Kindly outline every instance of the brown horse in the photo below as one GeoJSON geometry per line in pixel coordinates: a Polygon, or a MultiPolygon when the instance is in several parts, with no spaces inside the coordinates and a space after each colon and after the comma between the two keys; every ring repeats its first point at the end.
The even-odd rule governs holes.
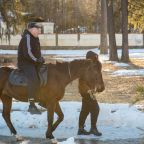
{"type": "MultiPolygon", "coordinates": [[[[59,104],[59,100],[64,96],[65,88],[67,84],[76,79],[82,77],[80,76],[86,77],[86,79],[92,85],[89,85],[89,89],[91,90],[96,88],[98,92],[99,92],[103,91],[104,87],[103,80],[101,76],[101,70],[97,69],[97,63],[93,63],[92,61],[88,60],[73,60],[75,61],[61,63],[51,64],[47,64],[48,70],[48,80],[46,86],[42,87],[39,95],[36,99],[36,101],[42,103],[47,109],[48,115],[48,128],[46,134],[46,138],[53,138],[53,134],[52,133],[62,121],[64,117],[64,116],[59,104]],[[58,118],[55,123],[53,123],[54,119],[54,111],[58,116],[58,118]],[[96,78],[97,82],[95,80],[96,78]]],[[[27,87],[17,86],[11,85],[8,80],[9,75],[13,69],[11,68],[5,67],[1,67],[0,70],[0,93],[1,93],[0,97],[2,101],[3,105],[3,110],[2,115],[5,121],[11,132],[11,133],[15,135],[17,133],[15,129],[12,124],[10,117],[10,112],[12,104],[12,98],[14,98],[20,101],[26,102],[28,101],[27,92],[27,87]]]]}

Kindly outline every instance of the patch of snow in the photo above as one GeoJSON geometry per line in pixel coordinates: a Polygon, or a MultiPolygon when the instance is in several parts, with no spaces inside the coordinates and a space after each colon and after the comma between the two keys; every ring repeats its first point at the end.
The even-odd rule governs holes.
{"type": "MultiPolygon", "coordinates": [[[[77,135],[79,114],[81,106],[81,102],[60,102],[61,107],[63,112],[64,112],[64,120],[53,133],[56,138],[61,139],[65,138],[68,139],[73,136],[69,141],[74,142],[72,138],[89,139],[112,140],[117,139],[138,138],[142,137],[144,126],[143,124],[144,120],[144,113],[140,111],[134,106],[129,107],[129,104],[108,104],[100,103],[100,113],[97,124],[99,131],[103,133],[102,137],[97,137],[93,135],[83,136],[79,136],[77,135]]],[[[31,114],[27,112],[28,106],[30,104],[26,103],[18,102],[14,102],[12,108],[14,110],[18,110],[16,111],[12,111],[11,114],[11,118],[14,125],[19,135],[26,136],[38,138],[45,138],[45,133],[47,129],[47,113],[46,111],[44,112],[40,115],[31,115],[31,114]]],[[[0,112],[0,135],[11,135],[9,130],[3,118],[2,119],[2,115],[0,112]]],[[[89,115],[86,121],[86,130],[90,130],[90,118],[89,115]]],[[[2,110],[2,103],[0,103],[0,110],[2,110]]],[[[55,119],[57,118],[56,114],[55,116],[54,115],[55,119]]],[[[40,108],[38,105],[37,106],[40,108]]]]}
{"type": "Polygon", "coordinates": [[[138,69],[128,70],[123,69],[115,71],[110,75],[115,76],[144,76],[144,69],[138,69]]]}
{"type": "Polygon", "coordinates": [[[115,63],[112,65],[119,67],[128,67],[130,65],[126,63],[115,63]]]}
{"type": "Polygon", "coordinates": [[[60,142],[58,143],[60,144],[76,144],[74,141],[74,137],[72,137],[68,138],[66,141],[60,142]]]}

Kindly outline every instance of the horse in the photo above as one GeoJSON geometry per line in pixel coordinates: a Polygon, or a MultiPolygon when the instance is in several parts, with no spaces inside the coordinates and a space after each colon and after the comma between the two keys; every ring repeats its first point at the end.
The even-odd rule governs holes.
{"type": "MultiPolygon", "coordinates": [[[[48,67],[47,76],[48,74],[47,84],[43,87],[40,88],[40,92],[38,96],[35,99],[36,102],[38,102],[42,103],[47,110],[48,127],[46,133],[46,138],[52,139],[54,137],[52,133],[63,120],[64,116],[64,115],[59,104],[59,101],[63,98],[65,90],[65,87],[71,82],[76,79],[82,77],[80,76],[86,77],[86,80],[91,82],[88,83],[94,84],[93,86],[89,86],[89,90],[95,91],[94,90],[94,89],[98,92],[99,92],[103,91],[104,87],[103,80],[101,76],[101,71],[97,70],[97,64],[96,64],[89,60],[74,60],[70,62],[65,62],[61,63],[57,62],[56,64],[44,64],[48,67]],[[55,123],[53,123],[54,119],[54,111],[58,116],[58,118],[55,123]],[[98,82],[98,84],[92,81],[96,78],[98,82]],[[93,70],[95,74],[94,77],[92,75],[93,70]]],[[[3,110],[2,115],[4,119],[12,134],[16,135],[17,133],[11,121],[10,114],[12,103],[12,98],[13,98],[20,101],[27,102],[28,102],[28,98],[27,87],[22,86],[18,86],[12,85],[9,81],[9,76],[10,74],[13,70],[13,68],[5,67],[1,67],[0,70],[0,99],[2,100],[3,106],[3,110]]]]}

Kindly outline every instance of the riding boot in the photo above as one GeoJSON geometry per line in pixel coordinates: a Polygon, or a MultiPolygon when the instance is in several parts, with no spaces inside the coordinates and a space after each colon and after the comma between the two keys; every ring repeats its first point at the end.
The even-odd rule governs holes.
{"type": "Polygon", "coordinates": [[[84,128],[79,128],[78,133],[76,134],[81,135],[89,135],[91,133],[87,132],[84,128]]]}
{"type": "Polygon", "coordinates": [[[94,134],[96,136],[101,136],[102,134],[102,133],[98,131],[96,127],[95,128],[91,128],[89,133],[92,134],[94,134]]]}
{"type": "Polygon", "coordinates": [[[29,112],[32,114],[41,114],[40,110],[37,108],[34,102],[35,101],[30,101],[30,103],[28,111],[29,112]]]}

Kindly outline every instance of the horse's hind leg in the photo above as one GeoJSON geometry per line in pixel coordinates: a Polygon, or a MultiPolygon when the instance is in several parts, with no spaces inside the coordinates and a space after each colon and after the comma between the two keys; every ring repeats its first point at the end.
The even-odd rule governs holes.
{"type": "Polygon", "coordinates": [[[56,104],[53,100],[49,105],[47,109],[48,115],[48,128],[46,134],[46,138],[48,138],[53,139],[54,137],[52,133],[52,129],[54,118],[54,114],[56,106],[56,104]]]}
{"type": "Polygon", "coordinates": [[[12,98],[6,95],[1,95],[1,99],[3,104],[3,110],[2,115],[4,119],[5,120],[7,125],[9,128],[11,132],[11,134],[12,132],[15,136],[17,132],[16,131],[12,124],[10,117],[10,113],[12,104],[12,98]]]}
{"type": "Polygon", "coordinates": [[[53,124],[52,129],[53,132],[57,127],[63,120],[64,119],[64,115],[62,111],[59,103],[57,101],[55,112],[58,116],[58,117],[57,121],[53,124]]]}

